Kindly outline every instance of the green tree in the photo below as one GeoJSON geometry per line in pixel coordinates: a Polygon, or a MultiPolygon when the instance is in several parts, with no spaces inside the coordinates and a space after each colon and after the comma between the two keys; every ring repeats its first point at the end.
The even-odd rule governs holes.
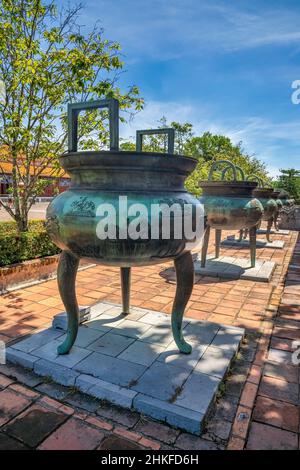
{"type": "MultiPolygon", "coordinates": [[[[28,226],[28,211],[43,188],[43,181],[40,177],[44,168],[51,165],[54,174],[58,155],[65,151],[67,138],[66,125],[66,103],[113,97],[119,100],[121,109],[125,111],[141,109],[143,104],[136,86],[131,86],[126,92],[122,92],[116,85],[117,78],[123,66],[120,56],[120,47],[118,43],[109,41],[103,37],[103,31],[96,24],[90,32],[85,35],[78,23],[78,16],[82,6],[58,10],[54,2],[46,3],[41,0],[0,0],[0,76],[6,87],[6,97],[0,101],[0,144],[6,150],[4,159],[12,164],[12,189],[13,206],[0,202],[17,223],[19,231],[26,231],[28,226]]],[[[79,141],[82,148],[98,149],[108,141],[107,128],[103,121],[108,113],[95,110],[87,113],[79,119],[79,141]]],[[[0,164],[0,176],[5,172],[0,164]]]]}
{"type": "MultiPolygon", "coordinates": [[[[162,117],[158,122],[158,129],[164,128],[168,128],[172,127],[175,131],[175,137],[174,154],[184,154],[186,144],[193,134],[192,131],[193,127],[191,123],[185,123],[171,122],[169,125],[165,117],[162,117]]],[[[157,134],[159,135],[148,135],[144,136],[143,141],[143,151],[147,152],[159,152],[157,153],[167,152],[167,135],[157,134]]],[[[131,141],[124,141],[121,145],[121,149],[124,150],[135,151],[135,143],[131,141]]]]}
{"type": "Polygon", "coordinates": [[[279,177],[275,182],[275,187],[281,188],[285,190],[289,193],[291,197],[299,201],[300,199],[300,170],[297,170],[292,168],[290,169],[280,169],[280,173],[279,177]]]}
{"type": "MultiPolygon", "coordinates": [[[[199,187],[199,180],[203,180],[207,179],[209,170],[213,161],[218,160],[228,160],[242,168],[246,176],[253,174],[260,176],[265,181],[269,184],[270,180],[267,173],[265,164],[258,159],[247,154],[244,150],[241,142],[236,145],[231,142],[230,138],[222,135],[214,135],[209,132],[205,132],[202,136],[198,136],[194,137],[188,141],[185,147],[185,154],[196,157],[198,160],[198,164],[195,170],[187,180],[186,185],[189,191],[190,191],[197,195],[201,195],[201,190],[199,187]]],[[[229,173],[227,177],[231,177],[229,173]]]]}

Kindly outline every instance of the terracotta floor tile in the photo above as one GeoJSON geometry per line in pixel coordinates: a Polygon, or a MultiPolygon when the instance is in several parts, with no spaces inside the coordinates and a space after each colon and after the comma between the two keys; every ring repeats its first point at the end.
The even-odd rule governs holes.
{"type": "Polygon", "coordinates": [[[54,307],[61,303],[61,299],[58,297],[54,296],[40,301],[38,302],[43,305],[48,306],[54,307]]]}
{"type": "Polygon", "coordinates": [[[103,432],[88,425],[88,424],[81,420],[70,418],[66,423],[61,426],[39,446],[39,450],[91,450],[96,448],[101,442],[105,436],[103,432]]]}
{"type": "Polygon", "coordinates": [[[259,395],[260,395],[277,400],[285,401],[292,404],[296,405],[298,404],[299,390],[299,385],[292,383],[286,381],[271,377],[264,376],[261,381],[259,389],[259,395]]]}
{"type": "Polygon", "coordinates": [[[6,423],[15,416],[31,404],[30,400],[18,394],[12,390],[5,389],[2,391],[0,391],[0,426],[6,423]]]}
{"type": "Polygon", "coordinates": [[[251,426],[247,444],[245,449],[254,450],[298,450],[298,438],[297,434],[293,433],[267,425],[253,422],[251,426]]]}
{"type": "Polygon", "coordinates": [[[288,403],[271,399],[266,397],[259,396],[257,399],[256,404],[254,409],[253,420],[261,422],[281,428],[290,431],[298,433],[299,423],[299,415],[297,406],[292,405],[288,403]]]}

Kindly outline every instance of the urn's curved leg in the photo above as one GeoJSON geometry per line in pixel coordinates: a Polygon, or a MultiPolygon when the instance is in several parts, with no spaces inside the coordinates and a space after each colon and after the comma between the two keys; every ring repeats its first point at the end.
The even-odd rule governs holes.
{"type": "Polygon", "coordinates": [[[239,234],[238,242],[241,242],[243,239],[244,232],[245,231],[241,230],[240,229],[239,234]]]}
{"type": "Polygon", "coordinates": [[[270,238],[271,229],[273,224],[273,217],[268,220],[267,227],[266,238],[269,243],[273,242],[272,241],[270,238]]]}
{"type": "Polygon", "coordinates": [[[279,213],[277,213],[274,217],[274,227],[276,231],[280,230],[278,228],[278,219],[279,213]]]}
{"type": "Polygon", "coordinates": [[[244,240],[246,240],[248,235],[249,230],[247,229],[245,229],[243,234],[244,236],[243,235],[244,240]]]}
{"type": "Polygon", "coordinates": [[[252,227],[251,227],[249,231],[249,235],[250,253],[251,263],[251,267],[255,267],[256,261],[256,230],[257,230],[256,226],[252,227]]]}
{"type": "Polygon", "coordinates": [[[205,267],[207,255],[208,246],[210,234],[210,226],[207,226],[205,230],[203,242],[201,254],[201,267],[205,267]]]}
{"type": "Polygon", "coordinates": [[[187,354],[191,353],[192,347],[184,340],[182,332],[182,320],[185,308],[193,290],[194,278],[194,265],[191,252],[186,252],[174,261],[176,273],[177,284],[175,297],[172,310],[172,315],[171,319],[173,336],[176,344],[181,352],[187,354]]]}
{"type": "Polygon", "coordinates": [[[131,272],[131,268],[129,267],[121,267],[120,269],[121,279],[122,301],[122,313],[126,315],[130,313],[130,294],[131,272]]]}
{"type": "Polygon", "coordinates": [[[57,274],[59,292],[68,316],[68,323],[66,339],[64,341],[57,349],[58,354],[68,354],[75,341],[78,331],[79,321],[79,309],[76,297],[75,288],[75,281],[79,263],[79,259],[69,251],[63,251],[60,256],[57,274]]]}
{"type": "Polygon", "coordinates": [[[221,237],[222,231],[220,229],[216,229],[215,232],[215,258],[219,258],[220,254],[220,249],[221,237]]]}

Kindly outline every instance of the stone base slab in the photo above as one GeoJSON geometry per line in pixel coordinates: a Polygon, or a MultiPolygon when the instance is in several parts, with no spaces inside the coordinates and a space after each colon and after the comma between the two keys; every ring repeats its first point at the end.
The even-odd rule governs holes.
{"type": "Polygon", "coordinates": [[[100,302],[91,308],[88,321],[79,327],[79,333],[75,344],[68,355],[57,356],[57,346],[63,341],[65,334],[62,330],[50,328],[31,335],[7,348],[7,360],[33,370],[39,375],[50,377],[57,383],[77,388],[93,397],[113,403],[126,408],[132,409],[186,431],[199,435],[210,407],[237,351],[244,334],[244,329],[186,318],[183,324],[184,337],[193,347],[192,353],[188,355],[180,353],[175,344],[171,333],[170,316],[162,313],[139,308],[132,308],[129,315],[122,314],[121,306],[105,302],[100,302]]]}
{"type": "Polygon", "coordinates": [[[273,273],[276,266],[276,263],[272,261],[257,260],[254,268],[250,268],[250,260],[245,258],[238,258],[226,256],[222,256],[217,259],[211,257],[207,257],[206,266],[201,268],[201,261],[199,257],[194,263],[195,273],[200,275],[207,276],[230,279],[237,279],[252,280],[258,282],[270,282],[273,273]]]}
{"type": "MultiPolygon", "coordinates": [[[[290,231],[289,230],[279,229],[278,231],[272,230],[271,229],[270,234],[285,235],[289,235],[290,233],[290,231]]],[[[257,234],[266,234],[267,232],[267,230],[265,229],[258,229],[257,232],[257,234]]]]}
{"type": "MultiPolygon", "coordinates": [[[[65,331],[67,330],[68,319],[67,318],[67,314],[66,312],[62,312],[58,314],[57,314],[53,317],[52,326],[52,328],[65,331]]],[[[79,324],[83,324],[82,323],[91,319],[91,315],[90,312],[91,308],[88,306],[81,306],[83,307],[79,307],[79,324]]]]}
{"type": "MultiPolygon", "coordinates": [[[[259,248],[283,249],[285,245],[285,242],[281,240],[276,240],[269,242],[266,240],[261,239],[257,239],[256,242],[256,247],[259,248]]],[[[226,246],[234,246],[249,247],[249,239],[242,239],[241,241],[233,235],[234,236],[229,236],[224,240],[221,243],[221,245],[226,246]]]]}

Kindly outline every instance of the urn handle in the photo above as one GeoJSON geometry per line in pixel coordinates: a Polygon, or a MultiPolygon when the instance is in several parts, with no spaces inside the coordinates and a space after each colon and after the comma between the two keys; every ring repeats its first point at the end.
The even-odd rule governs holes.
{"type": "MultiPolygon", "coordinates": [[[[235,166],[236,170],[239,174],[241,178],[242,181],[246,180],[245,179],[245,175],[243,170],[240,166],[236,165],[235,166]]],[[[230,165],[223,170],[221,176],[221,178],[223,181],[227,173],[230,169],[232,169],[230,165]]]]}
{"type": "Polygon", "coordinates": [[[138,152],[142,152],[143,140],[143,136],[146,135],[159,135],[163,134],[168,136],[168,154],[174,154],[175,132],[176,131],[172,128],[157,128],[159,129],[141,130],[137,130],[136,133],[136,151],[138,152]]]}
{"type": "Polygon", "coordinates": [[[78,118],[80,111],[93,109],[108,108],[109,116],[110,149],[112,151],[119,151],[119,101],[113,98],[108,99],[86,102],[72,103],[68,104],[68,152],[77,152],[78,146],[78,118]]]}
{"type": "MultiPolygon", "coordinates": [[[[208,179],[209,181],[213,179],[213,174],[216,169],[222,164],[226,164],[228,166],[225,168],[226,172],[230,169],[232,170],[234,182],[235,181],[237,180],[237,173],[235,165],[231,162],[227,160],[216,160],[212,165],[209,172],[208,179]]],[[[222,175],[221,177],[223,177],[223,172],[222,175]]]]}
{"type": "Polygon", "coordinates": [[[258,188],[262,188],[266,186],[265,185],[263,179],[259,176],[255,174],[251,174],[246,177],[246,181],[256,181],[258,184],[258,188]]]}

